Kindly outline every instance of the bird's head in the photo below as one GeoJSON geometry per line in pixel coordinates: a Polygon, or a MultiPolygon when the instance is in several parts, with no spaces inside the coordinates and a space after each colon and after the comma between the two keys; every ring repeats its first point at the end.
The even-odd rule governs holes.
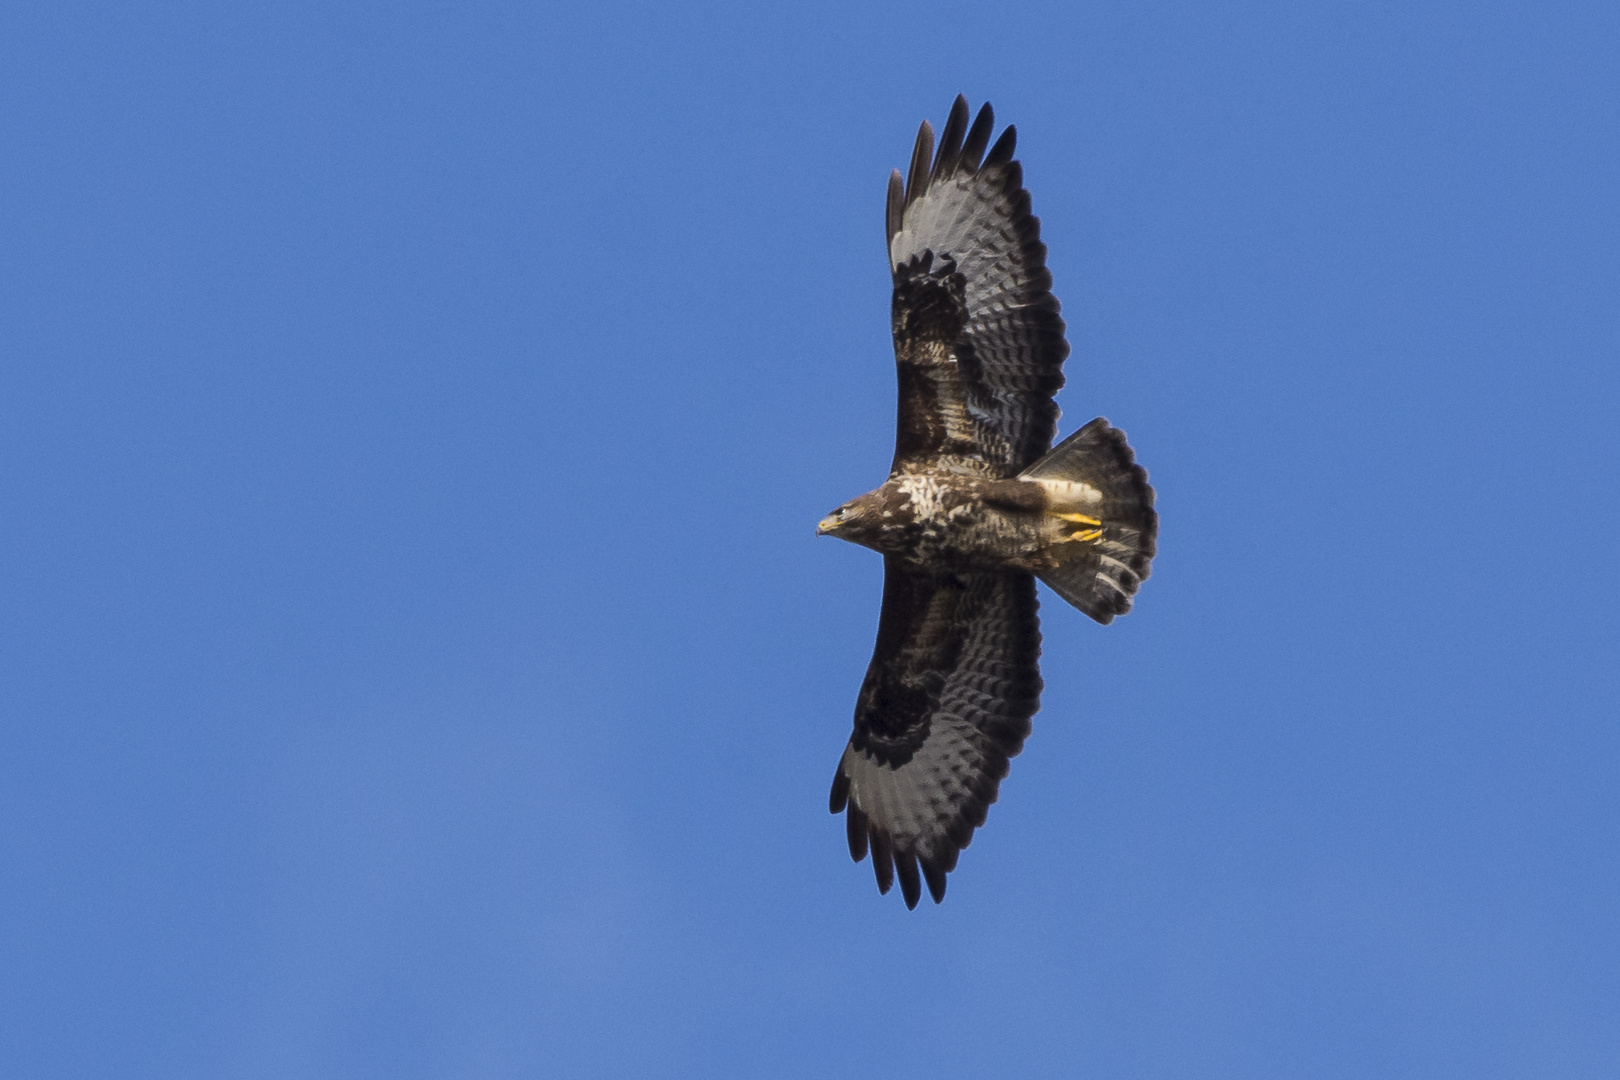
{"type": "Polygon", "coordinates": [[[832,535],[852,542],[869,546],[871,539],[877,532],[881,518],[878,494],[873,492],[849,501],[836,509],[820,521],[817,527],[817,535],[832,535]]]}

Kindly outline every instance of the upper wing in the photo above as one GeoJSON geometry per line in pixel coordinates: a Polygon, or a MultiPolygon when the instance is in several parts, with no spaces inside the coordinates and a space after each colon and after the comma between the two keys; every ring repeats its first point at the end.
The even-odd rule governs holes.
{"type": "Polygon", "coordinates": [[[935,153],[933,132],[926,120],[921,126],[907,180],[896,170],[890,178],[887,208],[888,253],[894,281],[892,324],[899,377],[899,408],[894,473],[933,467],[1004,477],[1013,476],[1049,449],[1059,412],[1051,397],[1063,384],[1061,367],[1069,351],[1045,259],[1046,252],[1013,151],[1017,132],[1010,125],[985,156],[994,121],[991,106],[984,104],[969,130],[967,100],[957,97],[935,153]]]}
{"type": "Polygon", "coordinates": [[[877,644],[855,708],[854,730],[833,782],[829,807],[834,814],[846,809],[851,857],[860,862],[870,846],[880,892],[887,893],[897,872],[908,908],[920,898],[919,866],[936,903],[943,899],[946,877],[995,800],[1010,759],[1021,751],[1043,688],[1038,669],[1040,638],[1034,578],[1025,574],[931,574],[888,557],[877,644]]]}

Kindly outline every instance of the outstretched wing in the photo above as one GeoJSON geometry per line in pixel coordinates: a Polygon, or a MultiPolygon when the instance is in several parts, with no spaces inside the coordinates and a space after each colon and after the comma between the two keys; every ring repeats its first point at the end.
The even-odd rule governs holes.
{"type": "Polygon", "coordinates": [[[935,153],[932,127],[922,123],[907,180],[894,171],[888,188],[887,237],[893,281],[892,324],[899,378],[899,404],[894,474],[938,468],[1003,478],[1013,476],[1049,449],[1059,412],[1051,397],[1063,384],[1062,365],[1069,351],[1045,259],[1046,252],[1017,161],[1012,160],[1017,130],[1010,125],[985,155],[994,122],[991,106],[984,105],[969,129],[967,100],[957,97],[935,153]]]}
{"type": "Polygon", "coordinates": [[[830,810],[846,811],[850,853],[858,863],[870,849],[879,890],[886,894],[898,874],[907,907],[915,907],[920,897],[919,868],[936,903],[944,897],[945,878],[997,796],[999,784],[1027,737],[1042,687],[1038,667],[1040,636],[1034,578],[1025,574],[932,574],[892,558],[886,559],[884,596],[875,651],[857,701],[853,734],[839,764],[831,790],[830,810]]]}

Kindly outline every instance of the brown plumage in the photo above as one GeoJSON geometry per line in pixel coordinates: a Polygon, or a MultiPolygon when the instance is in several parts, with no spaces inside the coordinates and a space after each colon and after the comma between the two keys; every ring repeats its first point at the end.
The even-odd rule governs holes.
{"type": "Polygon", "coordinates": [[[853,733],[834,777],[830,810],[845,813],[850,853],[857,862],[870,853],[881,893],[898,877],[907,907],[916,907],[924,883],[936,902],[943,900],[946,878],[996,798],[1010,759],[1021,751],[1042,691],[1035,577],[1101,623],[1127,611],[1156,549],[1153,493],[1122,434],[1099,417],[1051,450],[1068,344],[1020,166],[1012,157],[1016,135],[1011,126],[990,146],[994,115],[987,103],[969,126],[967,100],[957,97],[935,151],[932,127],[922,123],[906,180],[896,170],[889,182],[886,222],[893,291],[892,316],[899,394],[895,456],[885,484],[835,510],[817,529],[884,553],[885,583],[875,652],[857,699],[853,733]]]}

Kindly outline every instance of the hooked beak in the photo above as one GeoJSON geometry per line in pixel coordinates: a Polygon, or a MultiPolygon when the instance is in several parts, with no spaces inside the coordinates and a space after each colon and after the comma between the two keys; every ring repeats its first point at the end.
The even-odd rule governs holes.
{"type": "Polygon", "coordinates": [[[816,536],[825,535],[833,533],[839,524],[834,515],[829,515],[821,520],[818,524],[816,531],[816,536]]]}

